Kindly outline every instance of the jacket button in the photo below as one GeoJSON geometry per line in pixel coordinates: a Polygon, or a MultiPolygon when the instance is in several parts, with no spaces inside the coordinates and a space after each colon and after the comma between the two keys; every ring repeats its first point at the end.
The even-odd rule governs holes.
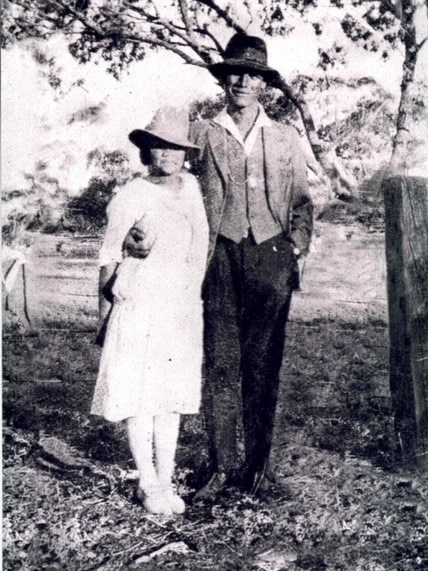
{"type": "Polygon", "coordinates": [[[257,178],[253,176],[250,176],[248,179],[248,184],[249,188],[254,189],[257,185],[257,178]]]}

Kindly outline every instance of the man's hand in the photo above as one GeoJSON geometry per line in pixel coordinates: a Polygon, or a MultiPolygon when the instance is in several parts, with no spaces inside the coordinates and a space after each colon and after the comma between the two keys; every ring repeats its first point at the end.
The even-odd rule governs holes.
{"type": "Polygon", "coordinates": [[[134,226],[128,233],[124,241],[123,248],[128,255],[135,258],[143,259],[148,256],[156,240],[155,233],[144,231],[140,228],[134,226]]]}
{"type": "Polygon", "coordinates": [[[306,257],[304,256],[299,256],[297,260],[299,276],[299,278],[300,288],[303,279],[303,275],[305,267],[306,261],[306,257]]]}
{"type": "Polygon", "coordinates": [[[301,291],[302,288],[301,283],[302,285],[303,275],[304,271],[306,262],[306,257],[300,253],[300,248],[294,247],[293,252],[296,258],[297,266],[295,272],[295,291],[301,291]]]}
{"type": "Polygon", "coordinates": [[[106,321],[107,321],[107,317],[112,307],[113,297],[112,289],[118,264],[117,262],[113,262],[100,268],[99,281],[99,313],[96,343],[101,346],[103,345],[107,326],[106,321]]]}

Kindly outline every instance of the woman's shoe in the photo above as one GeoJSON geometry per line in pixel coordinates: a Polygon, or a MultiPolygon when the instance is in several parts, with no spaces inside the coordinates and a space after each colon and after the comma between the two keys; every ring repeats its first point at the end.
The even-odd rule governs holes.
{"type": "Polygon", "coordinates": [[[174,492],[172,488],[168,488],[164,490],[164,494],[169,503],[173,513],[181,515],[185,512],[186,506],[184,501],[179,495],[174,492]]]}
{"type": "Polygon", "coordinates": [[[137,492],[137,496],[148,513],[170,516],[174,513],[170,502],[160,487],[154,487],[145,489],[139,488],[137,492]]]}

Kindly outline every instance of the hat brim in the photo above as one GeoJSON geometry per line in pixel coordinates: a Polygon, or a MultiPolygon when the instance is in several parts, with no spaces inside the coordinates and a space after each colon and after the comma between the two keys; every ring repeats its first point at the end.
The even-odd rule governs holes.
{"type": "Polygon", "coordinates": [[[221,62],[209,65],[208,70],[218,79],[222,79],[227,75],[233,74],[234,71],[241,70],[249,70],[258,72],[264,79],[268,83],[272,83],[280,78],[279,72],[261,63],[259,63],[242,59],[229,58],[221,62]]]}
{"type": "Polygon", "coordinates": [[[162,134],[156,134],[146,130],[136,129],[129,134],[129,140],[139,148],[146,148],[151,146],[160,141],[168,143],[174,146],[183,148],[184,149],[199,149],[200,147],[191,143],[190,141],[184,139],[176,138],[173,136],[162,134]]]}

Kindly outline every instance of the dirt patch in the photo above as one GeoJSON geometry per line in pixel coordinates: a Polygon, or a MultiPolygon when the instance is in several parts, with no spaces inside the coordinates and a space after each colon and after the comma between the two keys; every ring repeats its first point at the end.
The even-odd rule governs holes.
{"type": "MultiPolygon", "coordinates": [[[[315,317],[337,318],[353,320],[356,316],[386,319],[386,309],[385,260],[383,235],[380,231],[369,232],[365,226],[346,221],[337,223],[321,222],[316,223],[312,252],[307,258],[303,278],[302,291],[296,294],[293,303],[293,315],[302,320],[311,320],[315,317]]],[[[81,330],[89,330],[95,327],[97,315],[97,291],[98,269],[97,261],[100,239],[86,236],[77,237],[34,234],[32,238],[33,246],[25,268],[25,291],[28,314],[35,329],[50,327],[66,327],[81,330]]],[[[23,305],[24,290],[21,273],[19,274],[14,288],[8,299],[9,312],[5,314],[6,322],[13,312],[24,324],[23,305]]]]}
{"type": "Polygon", "coordinates": [[[124,569],[251,570],[343,570],[415,571],[428,563],[425,535],[428,492],[428,479],[393,468],[397,455],[387,382],[386,358],[387,340],[385,323],[367,320],[357,325],[340,320],[316,319],[311,322],[292,320],[289,325],[272,461],[277,471],[277,485],[263,498],[254,498],[231,488],[215,505],[191,504],[192,494],[206,473],[206,439],[201,417],[191,416],[183,418],[175,483],[190,505],[185,515],[171,521],[145,514],[135,497],[135,482],[128,479],[133,467],[123,427],[87,417],[97,366],[98,348],[93,345],[93,334],[70,332],[43,332],[34,337],[12,336],[5,338],[4,437],[4,568],[8,570],[71,569],[118,571],[124,569]],[[44,461],[42,438],[59,438],[80,460],[90,464],[73,469],[44,461]]]}
{"type": "Polygon", "coordinates": [[[341,224],[318,223],[315,228],[315,235],[312,246],[312,250],[306,260],[303,275],[302,290],[293,297],[293,315],[302,320],[310,320],[314,318],[324,318],[348,320],[352,322],[361,319],[377,319],[386,320],[386,268],[383,233],[377,232],[369,232],[360,224],[345,225],[341,224]]]}

